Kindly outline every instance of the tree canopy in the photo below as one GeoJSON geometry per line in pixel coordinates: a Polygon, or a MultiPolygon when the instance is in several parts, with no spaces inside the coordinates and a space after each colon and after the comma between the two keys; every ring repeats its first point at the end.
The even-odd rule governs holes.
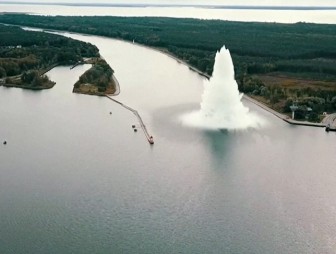
{"type": "Polygon", "coordinates": [[[47,68],[55,64],[73,64],[83,59],[83,57],[93,57],[99,55],[97,47],[91,44],[68,38],[58,35],[42,32],[26,31],[18,27],[10,26],[0,25],[0,78],[18,75],[29,70],[35,70],[47,68]]]}

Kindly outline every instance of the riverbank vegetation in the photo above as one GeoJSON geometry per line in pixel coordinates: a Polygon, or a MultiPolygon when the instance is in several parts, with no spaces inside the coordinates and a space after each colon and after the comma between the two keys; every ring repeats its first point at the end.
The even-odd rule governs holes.
{"type": "Polygon", "coordinates": [[[247,22],[233,22],[229,21],[165,18],[119,17],[65,17],[61,16],[51,17],[27,15],[8,14],[0,16],[0,22],[84,33],[104,36],[126,40],[157,48],[175,56],[203,72],[211,76],[216,51],[225,45],[230,49],[235,67],[236,77],[240,91],[252,96],[280,112],[288,112],[290,104],[297,104],[303,114],[295,114],[299,118],[308,118],[313,121],[318,121],[321,113],[336,111],[336,40],[335,25],[310,24],[306,23],[286,24],[247,22]]]}
{"type": "Polygon", "coordinates": [[[49,80],[49,78],[44,74],[52,68],[58,65],[71,65],[83,60],[84,57],[97,57],[99,54],[97,47],[88,43],[75,40],[58,35],[41,32],[30,31],[26,31],[18,27],[10,26],[0,25],[0,75],[1,85],[12,87],[18,87],[37,90],[42,89],[51,88],[55,83],[49,80]]]}
{"type": "Polygon", "coordinates": [[[32,71],[27,71],[25,72],[21,75],[14,77],[6,77],[4,86],[11,87],[25,88],[26,89],[39,90],[52,88],[55,84],[55,82],[51,81],[48,76],[44,75],[40,75],[39,71],[34,70],[32,71]]]}
{"type": "Polygon", "coordinates": [[[112,68],[108,65],[104,59],[100,58],[94,58],[96,59],[91,59],[92,67],[83,74],[75,84],[74,87],[73,92],[78,93],[94,95],[114,94],[116,90],[116,85],[113,78],[113,74],[114,72],[112,68]]]}

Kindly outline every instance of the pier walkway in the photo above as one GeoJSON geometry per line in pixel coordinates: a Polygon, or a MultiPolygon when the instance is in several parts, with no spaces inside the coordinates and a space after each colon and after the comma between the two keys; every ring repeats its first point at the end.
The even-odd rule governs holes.
{"type": "Polygon", "coordinates": [[[39,70],[39,75],[41,76],[52,70],[54,68],[58,66],[60,64],[57,63],[49,66],[45,69],[43,69],[39,70]]]}
{"type": "Polygon", "coordinates": [[[141,117],[138,112],[134,109],[122,103],[121,102],[114,99],[110,96],[108,95],[106,95],[104,96],[111,100],[125,108],[130,111],[137,117],[141,127],[145,135],[145,136],[150,144],[154,144],[154,142],[153,137],[149,134],[147,129],[141,117]]]}

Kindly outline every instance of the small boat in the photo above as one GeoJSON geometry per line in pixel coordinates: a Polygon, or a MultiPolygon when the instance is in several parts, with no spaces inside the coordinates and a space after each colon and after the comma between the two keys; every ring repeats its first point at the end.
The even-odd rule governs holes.
{"type": "Polygon", "coordinates": [[[154,143],[153,137],[151,136],[150,135],[149,142],[152,146],[154,143]]]}
{"type": "Polygon", "coordinates": [[[7,143],[7,141],[4,141],[3,144],[6,145],[7,143]]]}
{"type": "Polygon", "coordinates": [[[134,132],[137,132],[137,130],[138,129],[134,128],[134,132]]]}
{"type": "Polygon", "coordinates": [[[134,125],[132,125],[133,130],[136,126],[134,125]]]}

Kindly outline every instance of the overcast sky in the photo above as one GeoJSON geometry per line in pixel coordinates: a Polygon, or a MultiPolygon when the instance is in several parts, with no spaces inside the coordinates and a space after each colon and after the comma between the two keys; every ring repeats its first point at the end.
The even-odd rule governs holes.
{"type": "MultiPolygon", "coordinates": [[[[62,3],[66,2],[79,3],[123,3],[121,4],[130,3],[152,3],[159,4],[157,3],[170,4],[211,4],[234,5],[274,5],[291,6],[295,5],[304,6],[336,6],[336,0],[94,0],[96,1],[90,0],[16,0],[14,1],[27,2],[53,2],[62,3]]],[[[0,2],[4,2],[6,0],[0,0],[0,2]]]]}

